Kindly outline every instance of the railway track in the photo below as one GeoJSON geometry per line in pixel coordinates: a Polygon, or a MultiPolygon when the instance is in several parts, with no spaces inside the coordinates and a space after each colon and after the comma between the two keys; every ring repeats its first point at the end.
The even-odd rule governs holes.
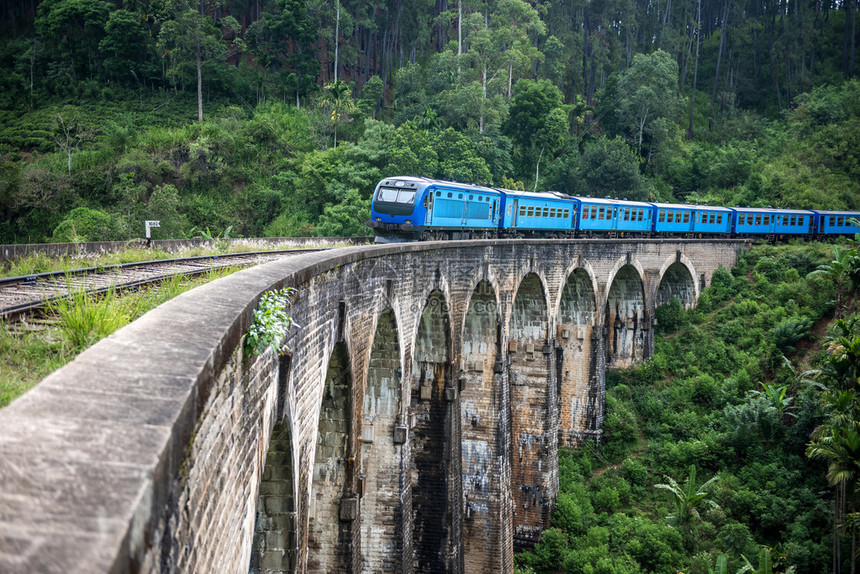
{"type": "Polygon", "coordinates": [[[66,297],[72,292],[83,291],[93,294],[105,292],[112,288],[118,290],[133,289],[146,284],[156,283],[177,275],[188,276],[200,275],[209,271],[231,267],[252,266],[295,254],[318,251],[323,249],[294,249],[292,250],[266,251],[158,260],[45,273],[0,279],[0,318],[7,320],[17,320],[43,307],[51,301],[66,297]]]}

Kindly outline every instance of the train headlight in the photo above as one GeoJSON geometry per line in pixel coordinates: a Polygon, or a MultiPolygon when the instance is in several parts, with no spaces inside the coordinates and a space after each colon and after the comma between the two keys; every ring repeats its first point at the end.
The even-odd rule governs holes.
{"type": "Polygon", "coordinates": [[[412,223],[411,220],[407,219],[405,221],[406,224],[410,224],[412,223]]]}
{"type": "Polygon", "coordinates": [[[375,220],[377,221],[381,221],[381,218],[380,217],[376,217],[375,220]]]}

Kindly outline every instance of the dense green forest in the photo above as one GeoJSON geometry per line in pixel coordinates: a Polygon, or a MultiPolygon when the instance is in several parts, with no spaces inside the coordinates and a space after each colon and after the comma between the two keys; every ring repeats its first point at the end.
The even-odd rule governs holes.
{"type": "Polygon", "coordinates": [[[719,270],[694,311],[685,312],[677,300],[658,309],[658,334],[654,356],[636,369],[607,372],[605,442],[597,449],[591,446],[561,453],[560,491],[551,524],[534,551],[517,556],[521,572],[708,574],[712,572],[752,572],[756,574],[854,572],[858,518],[860,459],[860,314],[844,316],[860,284],[860,258],[855,248],[801,244],[753,247],[732,271],[719,270]],[[826,328],[832,314],[843,318],[826,328]]]}
{"type": "MultiPolygon", "coordinates": [[[[389,0],[10,0],[0,3],[0,243],[129,239],[143,235],[143,220],[161,220],[154,237],[223,236],[362,235],[374,183],[390,174],[424,175],[482,184],[622,198],[825,209],[860,209],[860,82],[855,77],[858,0],[794,2],[727,0],[389,0]]],[[[519,569],[540,572],[632,573],[787,572],[854,572],[860,479],[860,317],[851,313],[860,279],[860,256],[854,243],[836,248],[814,244],[755,247],[732,272],[719,271],[695,311],[685,312],[676,301],[658,311],[659,336],[654,357],[634,370],[609,373],[604,445],[562,453],[558,501],[552,525],[534,551],[518,556],[519,569]]]]}
{"type": "Polygon", "coordinates": [[[363,1],[340,0],[8,0],[0,8],[0,243],[139,238],[143,219],[161,219],[160,238],[196,235],[363,235],[369,196],[377,180],[392,174],[424,175],[510,187],[618,197],[809,208],[860,208],[860,87],[854,77],[857,0],[800,3],[730,0],[664,1],[422,0],[363,1]]]}

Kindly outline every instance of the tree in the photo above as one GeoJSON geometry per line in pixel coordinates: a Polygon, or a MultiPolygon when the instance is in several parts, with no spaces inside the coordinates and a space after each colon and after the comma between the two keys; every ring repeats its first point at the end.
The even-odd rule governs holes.
{"type": "Polygon", "coordinates": [[[619,137],[611,139],[602,137],[593,144],[587,146],[581,158],[580,165],[580,175],[586,184],[588,192],[597,197],[602,197],[608,195],[635,200],[643,200],[648,199],[644,191],[639,170],[639,162],[625,142],[619,137]]]}
{"type": "MultiPolygon", "coordinates": [[[[507,72],[507,94],[510,96],[514,68],[522,64],[531,62],[532,58],[539,55],[530,42],[529,33],[541,35],[545,33],[546,28],[535,9],[522,0],[500,0],[491,12],[488,2],[483,8],[483,12],[469,15],[467,21],[469,32],[467,40],[468,48],[467,55],[479,73],[479,82],[481,86],[481,100],[482,108],[488,97],[489,84],[502,72],[507,72]]],[[[485,128],[483,112],[480,114],[479,131],[483,132],[485,128]]]]}
{"type": "Polygon", "coordinates": [[[702,506],[708,506],[712,508],[719,508],[718,504],[707,497],[710,486],[719,480],[719,476],[715,475],[700,486],[696,485],[696,467],[691,464],[689,475],[685,484],[680,486],[672,477],[667,476],[668,484],[655,484],[656,488],[667,490],[671,493],[676,509],[676,513],[666,517],[668,521],[676,527],[684,536],[688,544],[688,549],[692,548],[692,543],[695,533],[695,522],[700,519],[697,509],[702,506]]]}
{"type": "Polygon", "coordinates": [[[115,78],[121,81],[127,81],[133,78],[139,82],[141,69],[150,50],[150,46],[147,32],[134,13],[126,10],[116,10],[111,12],[105,27],[104,37],[99,44],[99,49],[105,56],[105,67],[108,77],[115,78]]]}
{"type": "Polygon", "coordinates": [[[676,61],[666,51],[658,50],[649,55],[638,54],[634,57],[632,66],[620,75],[618,83],[618,91],[622,95],[618,104],[617,113],[621,124],[628,132],[629,136],[641,153],[644,138],[649,132],[648,128],[657,120],[663,118],[674,119],[680,109],[682,101],[677,94],[678,68],[676,61]]]}
{"type": "Polygon", "coordinates": [[[350,94],[350,86],[339,80],[325,86],[322,95],[322,110],[329,116],[333,126],[333,132],[334,140],[333,147],[337,149],[338,126],[344,122],[349,121],[350,115],[355,109],[355,105],[350,94]]]}
{"type": "Polygon", "coordinates": [[[92,134],[91,130],[81,124],[79,117],[74,112],[67,117],[62,114],[57,114],[55,119],[54,134],[54,140],[67,156],[67,165],[68,173],[71,174],[72,164],[72,155],[80,146],[84,142],[92,139],[92,134]]]}
{"type": "Polygon", "coordinates": [[[824,460],[828,465],[826,479],[835,488],[833,550],[833,572],[839,572],[841,557],[840,529],[847,528],[852,534],[851,571],[855,572],[857,526],[860,477],[860,399],[857,394],[860,389],[860,316],[854,314],[849,319],[836,321],[831,335],[826,338],[827,352],[821,371],[821,379],[827,384],[821,396],[821,404],[827,418],[814,432],[806,452],[808,457],[824,460]]]}
{"type": "Polygon", "coordinates": [[[295,95],[296,107],[301,107],[301,98],[312,90],[320,69],[320,65],[315,56],[312,44],[318,39],[319,33],[315,24],[309,13],[305,2],[298,0],[277,0],[275,11],[266,15],[267,31],[266,38],[269,45],[268,49],[277,53],[277,59],[288,69],[287,82],[295,95]]]}
{"type": "Polygon", "coordinates": [[[203,122],[202,69],[205,61],[224,57],[226,50],[222,42],[225,38],[225,33],[236,33],[239,29],[238,22],[231,16],[222,17],[217,23],[206,12],[206,4],[202,0],[198,9],[189,4],[190,0],[177,0],[172,4],[173,14],[171,18],[163,22],[158,43],[165,57],[169,57],[168,73],[174,78],[185,73],[192,61],[196,72],[198,115],[198,121],[203,122]]]}
{"type": "Polygon", "coordinates": [[[567,111],[563,106],[563,101],[561,91],[547,80],[535,81],[523,79],[517,82],[511,102],[508,118],[504,126],[504,133],[509,136],[518,147],[521,160],[520,175],[525,177],[532,169],[538,169],[541,157],[549,158],[563,147],[568,131],[567,111]]]}
{"type": "Polygon", "coordinates": [[[54,41],[68,59],[68,65],[73,81],[84,79],[91,71],[92,65],[95,60],[94,56],[98,51],[99,41],[104,34],[105,26],[112,8],[111,4],[102,0],[46,0],[39,5],[36,21],[36,29],[45,40],[54,41]]]}
{"type": "Polygon", "coordinates": [[[836,304],[835,315],[837,319],[842,318],[847,306],[847,295],[858,286],[853,284],[852,277],[857,276],[860,269],[860,258],[856,250],[844,248],[834,244],[833,249],[834,259],[829,263],[820,265],[812,274],[820,275],[829,279],[834,283],[836,291],[836,304]]]}

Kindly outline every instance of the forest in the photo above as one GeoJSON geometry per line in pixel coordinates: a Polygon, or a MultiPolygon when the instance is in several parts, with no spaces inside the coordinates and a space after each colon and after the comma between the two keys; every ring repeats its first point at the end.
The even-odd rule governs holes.
{"type": "Polygon", "coordinates": [[[744,254],[733,270],[718,269],[694,310],[685,311],[677,299],[658,309],[655,355],[636,368],[607,372],[605,438],[600,446],[563,451],[560,456],[560,491],[550,527],[533,551],[517,555],[519,574],[564,572],[577,573],[793,573],[856,572],[860,461],[860,315],[856,311],[856,296],[860,283],[860,235],[847,245],[807,243],[756,246],[744,254]]]}
{"type": "Polygon", "coordinates": [[[538,0],[217,0],[8,0],[0,8],[0,243],[140,238],[146,218],[163,222],[154,237],[363,235],[369,197],[377,180],[394,174],[423,175],[504,187],[624,198],[827,209],[860,208],[860,87],[854,78],[857,0],[800,3],[733,0],[608,0],[557,2],[538,0]]]}
{"type": "MultiPolygon", "coordinates": [[[[731,0],[218,0],[6,0],[0,8],[0,244],[132,239],[143,235],[143,220],[160,219],[154,238],[253,236],[363,236],[375,182],[390,175],[422,175],[517,189],[648,200],[822,209],[860,209],[860,85],[855,70],[857,0],[791,2],[731,0]]],[[[604,442],[560,454],[560,492],[551,525],[533,550],[517,555],[518,572],[637,573],[854,573],[860,512],[860,321],[855,300],[860,281],[859,237],[836,244],[756,245],[733,270],[719,270],[693,311],[675,301],[659,309],[655,355],[636,369],[608,372],[604,442]]]]}

